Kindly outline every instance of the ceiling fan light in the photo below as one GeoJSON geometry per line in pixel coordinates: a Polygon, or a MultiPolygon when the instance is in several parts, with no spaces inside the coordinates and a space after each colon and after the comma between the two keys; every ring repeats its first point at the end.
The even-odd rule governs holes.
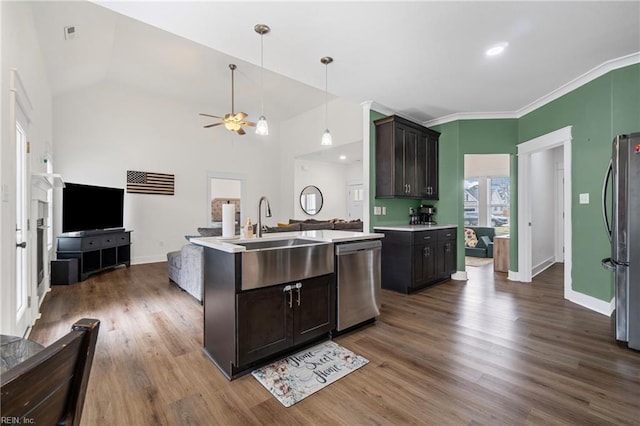
{"type": "Polygon", "coordinates": [[[321,144],[323,146],[328,146],[332,145],[332,137],[330,132],[327,128],[322,135],[321,144]]]}
{"type": "Polygon", "coordinates": [[[258,122],[256,124],[256,129],[255,133],[258,135],[264,136],[268,136],[269,134],[268,123],[265,116],[261,115],[259,118],[258,122]]]}

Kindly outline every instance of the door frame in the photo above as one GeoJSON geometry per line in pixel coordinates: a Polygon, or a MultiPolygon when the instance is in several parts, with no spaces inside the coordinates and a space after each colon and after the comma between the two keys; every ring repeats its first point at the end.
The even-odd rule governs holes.
{"type": "Polygon", "coordinates": [[[363,191],[363,198],[361,201],[361,205],[360,218],[362,221],[365,215],[364,204],[364,191],[365,191],[363,182],[360,180],[354,180],[352,181],[348,181],[346,186],[347,200],[347,206],[346,204],[347,212],[347,216],[346,214],[348,220],[353,220],[349,215],[351,208],[351,191],[359,189],[363,191]]]}
{"type": "Polygon", "coordinates": [[[230,173],[207,171],[207,180],[206,189],[207,193],[205,198],[206,202],[206,222],[207,226],[211,226],[211,198],[210,200],[211,192],[211,179],[232,180],[240,181],[241,188],[240,189],[240,210],[241,216],[239,225],[241,226],[244,224],[246,215],[247,215],[245,202],[246,198],[246,175],[239,173],[230,173]]]}
{"type": "Polygon", "coordinates": [[[565,257],[564,270],[564,298],[570,299],[573,292],[571,275],[572,265],[572,230],[571,226],[572,208],[571,154],[572,126],[568,126],[517,145],[518,151],[518,270],[514,277],[517,281],[532,282],[532,236],[531,231],[532,209],[530,168],[531,170],[531,155],[535,153],[558,147],[563,147],[564,207],[564,218],[563,222],[564,230],[565,257]]]}
{"type": "MultiPolygon", "coordinates": [[[[33,295],[37,293],[37,284],[32,283],[32,254],[33,246],[31,237],[32,233],[29,224],[30,218],[30,162],[28,156],[28,148],[25,146],[25,163],[23,172],[25,181],[24,190],[26,221],[23,239],[27,244],[25,251],[25,271],[24,276],[27,305],[19,317],[17,310],[17,290],[16,285],[9,285],[8,294],[3,294],[2,310],[9,312],[9,317],[3,316],[3,322],[8,320],[7,325],[3,324],[3,330],[10,330],[4,332],[16,335],[27,335],[34,321],[38,315],[38,304],[33,302],[33,295]]],[[[27,147],[29,142],[29,129],[31,125],[31,114],[33,107],[17,70],[12,68],[9,75],[9,109],[10,143],[13,148],[13,188],[15,192],[17,178],[15,173],[17,148],[17,123],[20,122],[25,135],[27,147]]],[[[9,283],[17,283],[16,257],[17,249],[12,247],[9,263],[10,267],[9,283]]],[[[16,205],[12,205],[10,222],[14,228],[17,223],[16,205]]],[[[15,246],[16,232],[13,228],[11,240],[15,246]]],[[[14,194],[14,203],[19,203],[18,194],[14,194]]]]}

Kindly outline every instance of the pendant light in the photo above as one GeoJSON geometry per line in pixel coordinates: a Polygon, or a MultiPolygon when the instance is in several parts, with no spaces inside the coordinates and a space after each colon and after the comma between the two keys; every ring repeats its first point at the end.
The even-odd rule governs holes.
{"type": "Polygon", "coordinates": [[[261,115],[256,125],[256,129],[255,133],[258,135],[266,136],[269,134],[268,125],[266,118],[264,115],[264,77],[263,54],[263,35],[269,33],[270,27],[264,24],[256,24],[254,27],[255,32],[260,35],[261,47],[261,93],[262,91],[261,100],[261,115]]]}
{"type": "Polygon", "coordinates": [[[325,127],[326,129],[323,134],[321,141],[321,145],[328,146],[332,145],[332,137],[330,132],[328,128],[328,65],[333,62],[333,58],[327,56],[320,59],[325,66],[325,127]]]}

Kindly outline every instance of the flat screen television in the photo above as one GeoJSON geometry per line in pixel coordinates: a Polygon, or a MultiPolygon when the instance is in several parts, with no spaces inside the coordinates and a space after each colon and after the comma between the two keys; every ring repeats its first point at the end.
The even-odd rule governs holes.
{"type": "Polygon", "coordinates": [[[62,210],[62,233],[113,229],[123,229],[124,189],[71,183],[66,183],[63,189],[62,210]]]}

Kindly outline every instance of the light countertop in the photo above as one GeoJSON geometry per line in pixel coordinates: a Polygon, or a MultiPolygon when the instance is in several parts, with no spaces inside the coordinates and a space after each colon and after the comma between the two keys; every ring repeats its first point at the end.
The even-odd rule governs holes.
{"type": "Polygon", "coordinates": [[[411,232],[424,231],[444,229],[457,228],[457,225],[450,224],[436,225],[413,225],[406,224],[402,225],[387,225],[375,226],[373,230],[382,231],[386,230],[391,231],[404,231],[411,232]]]}
{"type": "Polygon", "coordinates": [[[209,237],[191,238],[189,242],[206,247],[211,248],[230,253],[247,251],[245,247],[237,244],[247,242],[263,240],[280,240],[294,238],[302,238],[317,241],[331,243],[337,243],[366,240],[383,238],[385,234],[335,230],[311,230],[309,231],[301,231],[270,233],[264,233],[260,239],[255,238],[243,238],[237,237],[233,238],[209,237]]]}

